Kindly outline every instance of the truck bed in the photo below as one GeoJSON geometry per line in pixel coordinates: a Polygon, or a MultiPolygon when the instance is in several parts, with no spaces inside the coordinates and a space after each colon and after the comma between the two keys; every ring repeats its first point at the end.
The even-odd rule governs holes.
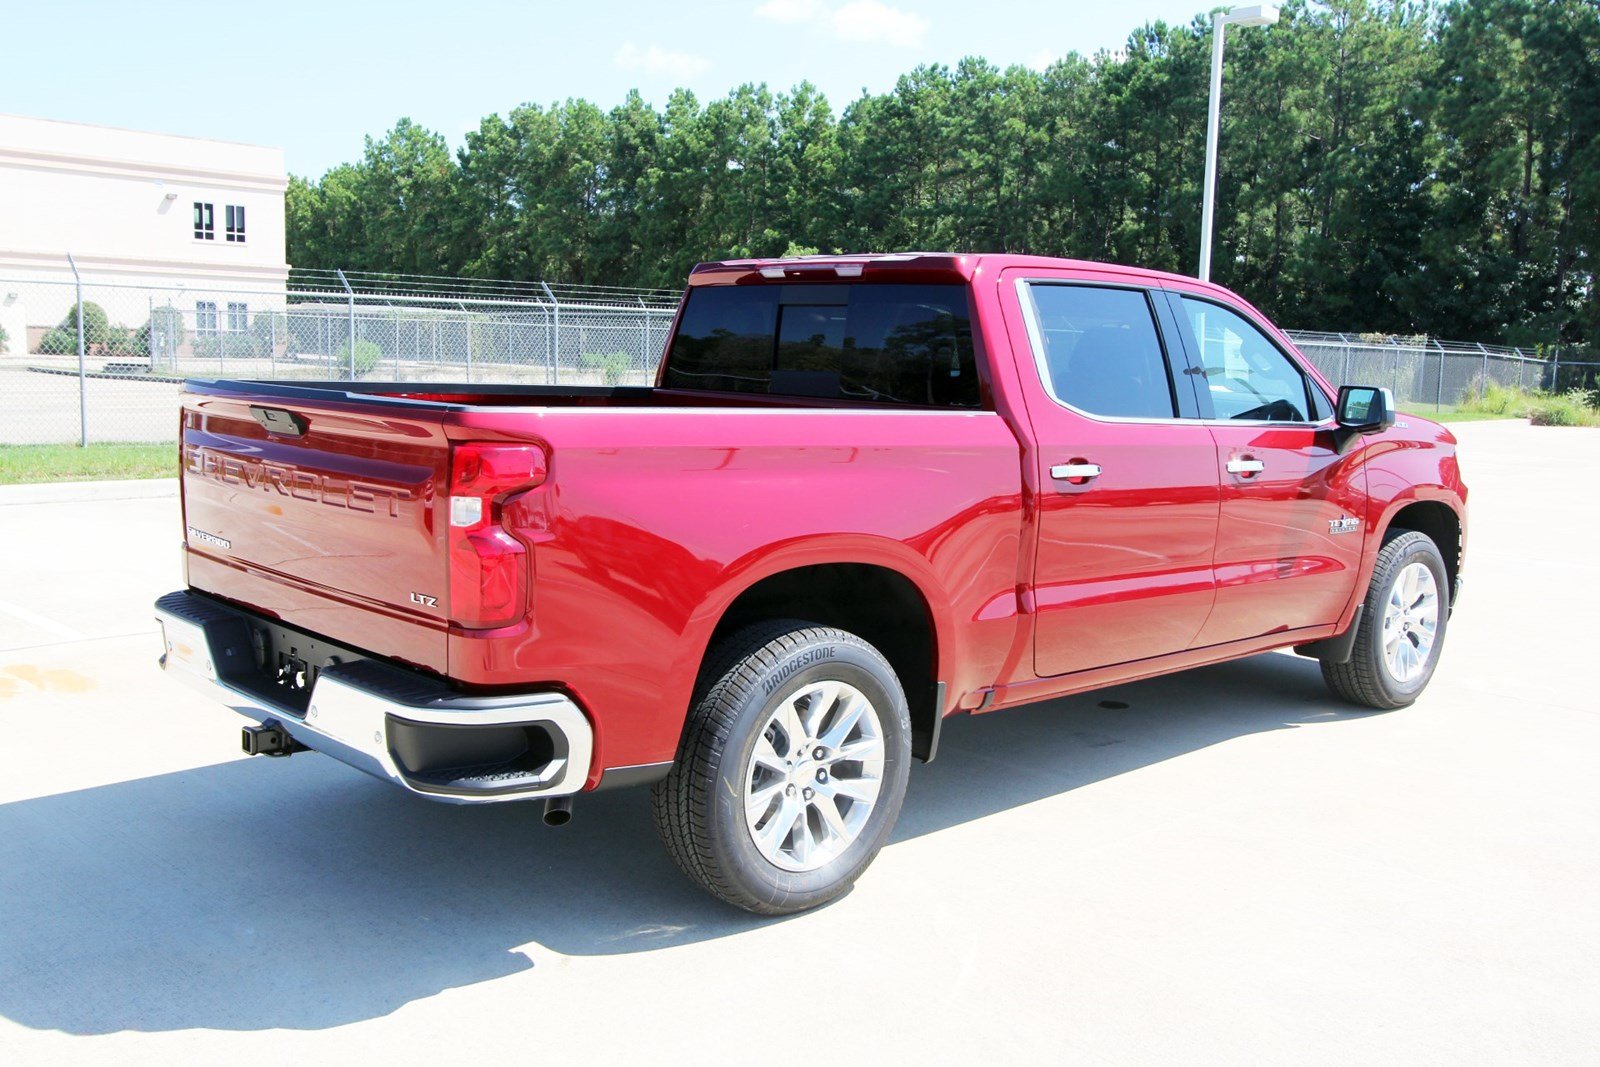
{"type": "Polygon", "coordinates": [[[719,590],[742,588],[761,569],[798,565],[826,539],[852,556],[929,576],[957,572],[976,576],[957,592],[946,625],[982,631],[956,682],[965,685],[997,670],[1014,631],[1021,520],[1018,440],[995,412],[915,409],[806,398],[711,395],[650,388],[562,389],[497,386],[191,381],[183,396],[182,437],[187,579],[193,589],[365,653],[448,679],[452,686],[489,692],[550,682],[570,691],[597,714],[600,767],[669,760],[677,739],[675,721],[647,713],[657,702],[686,703],[696,654],[709,637],[719,590]],[[499,448],[534,450],[548,462],[536,485],[504,496],[492,534],[524,558],[530,586],[516,618],[487,628],[463,623],[452,600],[460,548],[449,521],[453,455],[485,441],[499,448]]]}

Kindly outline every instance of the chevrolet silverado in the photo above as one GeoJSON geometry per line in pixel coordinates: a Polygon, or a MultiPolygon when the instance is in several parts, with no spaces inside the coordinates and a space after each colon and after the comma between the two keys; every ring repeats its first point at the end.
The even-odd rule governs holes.
{"type": "Polygon", "coordinates": [[[912,760],[933,760],[945,716],[1000,709],[1285,647],[1315,658],[1335,695],[1375,709],[1410,704],[1433,675],[1462,576],[1465,496],[1451,433],[1412,414],[1397,420],[1387,389],[1331,385],[1261,313],[1227,290],[1189,278],[1121,266],[1024,256],[917,253],[708,263],[693,270],[653,387],[585,388],[190,380],[180,403],[185,587],[158,600],[166,668],[246,716],[244,750],[273,756],[315,749],[428,799],[464,803],[543,799],[546,822],[564,822],[581,791],[650,783],[657,830],[683,872],[722,900],[767,915],[809,908],[846,891],[886,842],[900,809],[912,760]]]}

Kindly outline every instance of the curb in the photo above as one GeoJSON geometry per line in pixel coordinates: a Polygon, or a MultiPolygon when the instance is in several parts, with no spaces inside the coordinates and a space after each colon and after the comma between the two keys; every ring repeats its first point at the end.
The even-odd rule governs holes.
{"type": "Polygon", "coordinates": [[[105,481],[63,482],[0,486],[0,507],[19,505],[138,499],[175,498],[178,493],[178,478],[105,481]]]}
{"type": "Polygon", "coordinates": [[[185,378],[133,372],[125,373],[116,373],[108,370],[79,372],[71,369],[30,366],[26,368],[28,372],[77,378],[123,381],[144,381],[168,384],[183,384],[185,378]]]}

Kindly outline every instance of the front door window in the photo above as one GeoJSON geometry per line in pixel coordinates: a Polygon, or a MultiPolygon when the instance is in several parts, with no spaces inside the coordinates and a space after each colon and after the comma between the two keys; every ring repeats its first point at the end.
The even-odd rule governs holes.
{"type": "Polygon", "coordinates": [[[1236,312],[1205,300],[1185,296],[1181,299],[1200,353],[1200,366],[1217,419],[1246,421],[1315,422],[1310,387],[1303,373],[1259,330],[1236,312]]]}

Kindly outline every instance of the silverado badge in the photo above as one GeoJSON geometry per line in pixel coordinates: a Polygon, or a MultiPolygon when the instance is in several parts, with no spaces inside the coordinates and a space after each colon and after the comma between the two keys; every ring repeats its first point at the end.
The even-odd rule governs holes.
{"type": "Polygon", "coordinates": [[[187,526],[186,531],[190,542],[197,543],[224,550],[231,549],[231,541],[193,526],[187,526]]]}

